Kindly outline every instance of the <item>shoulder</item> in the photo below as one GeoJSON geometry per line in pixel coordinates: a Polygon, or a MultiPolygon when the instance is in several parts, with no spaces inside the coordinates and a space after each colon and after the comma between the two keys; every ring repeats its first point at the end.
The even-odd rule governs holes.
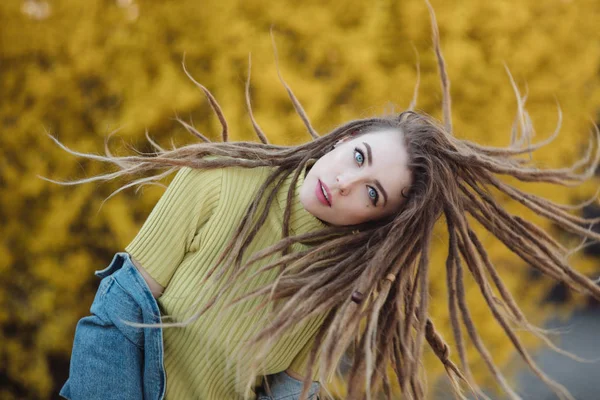
{"type": "Polygon", "coordinates": [[[171,185],[181,186],[185,191],[190,190],[197,194],[201,194],[205,195],[215,191],[219,192],[222,185],[223,176],[223,172],[221,168],[205,169],[201,169],[185,166],[180,168],[173,179],[171,185]]]}
{"type": "MultiPolygon", "coordinates": [[[[185,166],[180,169],[173,181],[185,181],[184,186],[193,187],[205,195],[221,197],[223,200],[227,199],[240,200],[254,195],[269,176],[274,171],[274,167],[265,166],[261,167],[249,168],[238,166],[233,166],[204,169],[196,168],[185,166]]],[[[212,160],[221,156],[209,156],[212,160]]]]}
{"type": "Polygon", "coordinates": [[[254,187],[258,188],[268,177],[274,170],[274,167],[263,166],[252,168],[247,168],[239,166],[230,166],[222,169],[223,185],[223,189],[226,190],[230,189],[234,186],[239,187],[240,185],[246,187],[254,187]]]}

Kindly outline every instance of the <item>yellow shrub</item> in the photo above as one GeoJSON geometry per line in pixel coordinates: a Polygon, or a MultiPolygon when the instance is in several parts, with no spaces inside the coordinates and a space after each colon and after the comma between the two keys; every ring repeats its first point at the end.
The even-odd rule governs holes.
{"type": "MultiPolygon", "coordinates": [[[[416,77],[414,48],[420,56],[421,78],[418,108],[440,117],[440,93],[426,7],[422,1],[293,1],[183,0],[176,2],[27,0],[0,2],[0,128],[0,191],[0,359],[8,361],[0,366],[0,379],[9,383],[0,396],[47,398],[63,384],[67,371],[53,360],[68,358],[76,321],[88,312],[98,281],[91,272],[105,267],[115,252],[121,251],[136,232],[162,191],[152,188],[135,197],[133,190],[115,196],[99,210],[101,201],[124,182],[63,187],[39,180],[36,174],[59,179],[71,179],[105,172],[107,167],[69,157],[43,134],[46,128],[71,148],[87,152],[102,153],[103,137],[118,127],[122,141],[149,150],[143,135],[146,128],[161,145],[188,143],[193,139],[171,120],[177,114],[192,121],[212,139],[220,130],[203,97],[181,71],[183,53],[190,72],[217,96],[231,125],[232,140],[254,140],[244,104],[243,87],[250,51],[253,59],[252,96],[256,118],[275,144],[299,143],[310,139],[277,79],[269,33],[273,25],[283,74],[301,101],[317,130],[323,133],[345,120],[386,112],[393,103],[398,110],[409,105],[416,77]]],[[[597,39],[600,4],[597,0],[567,1],[478,1],[446,2],[434,1],[451,82],[455,134],[488,145],[508,145],[516,103],[503,63],[509,66],[522,91],[529,93],[527,104],[541,140],[552,132],[557,121],[556,99],[565,113],[563,133],[551,146],[535,154],[534,160],[544,166],[562,166],[578,157],[587,144],[591,119],[600,104],[600,47],[597,39]]],[[[528,267],[487,235],[483,240],[506,282],[532,320],[539,323],[555,309],[538,310],[550,282],[528,280],[528,267]]],[[[480,294],[471,285],[467,295],[475,319],[497,364],[504,365],[512,356],[512,348],[483,304],[480,294]]],[[[440,231],[432,258],[431,311],[435,322],[449,340],[444,268],[445,244],[440,231]]],[[[531,191],[565,204],[592,195],[596,183],[568,191],[537,184],[531,191]]],[[[443,370],[428,354],[425,365],[432,383],[443,370]]],[[[577,257],[571,261],[587,274],[597,270],[597,263],[577,257]]],[[[487,379],[479,360],[469,354],[479,379],[487,379]]],[[[508,211],[536,218],[515,204],[505,203],[508,211]]],[[[122,155],[127,151],[117,139],[112,148],[122,155]]]]}

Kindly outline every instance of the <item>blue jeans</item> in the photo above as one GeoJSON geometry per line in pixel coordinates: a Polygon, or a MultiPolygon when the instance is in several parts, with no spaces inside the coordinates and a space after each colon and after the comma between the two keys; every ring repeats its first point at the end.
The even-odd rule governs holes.
{"type": "MultiPolygon", "coordinates": [[[[122,320],[143,323],[160,323],[160,311],[157,303],[145,281],[133,264],[128,252],[120,252],[115,254],[111,263],[107,268],[94,273],[102,279],[90,310],[92,315],[83,318],[77,323],[71,358],[69,377],[59,393],[62,397],[73,400],[86,399],[136,399],[163,400],[165,395],[166,376],[163,364],[163,340],[161,328],[136,328],[125,324],[122,320]]],[[[298,398],[303,384],[285,372],[267,376],[272,395],[266,395],[260,387],[258,399],[275,400],[292,400],[298,398]]],[[[319,387],[319,382],[313,382],[310,392],[312,400],[319,387]]]]}
{"type": "MultiPolygon", "coordinates": [[[[296,379],[290,376],[284,371],[279,373],[267,376],[268,384],[271,394],[269,395],[265,387],[259,388],[257,395],[257,400],[297,400],[302,392],[303,382],[296,379]]],[[[309,392],[308,399],[313,400],[318,399],[317,395],[321,385],[317,382],[312,382],[309,392]]]]}

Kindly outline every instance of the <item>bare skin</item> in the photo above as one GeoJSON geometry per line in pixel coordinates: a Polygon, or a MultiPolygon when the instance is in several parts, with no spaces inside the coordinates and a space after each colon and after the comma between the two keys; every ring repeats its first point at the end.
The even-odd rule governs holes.
{"type": "Polygon", "coordinates": [[[305,209],[316,217],[330,224],[340,226],[352,225],[384,218],[397,212],[403,202],[402,190],[411,185],[412,174],[408,166],[408,154],[403,141],[402,132],[395,129],[381,129],[372,132],[348,135],[337,142],[333,149],[318,159],[307,174],[300,191],[299,199],[305,209]],[[326,190],[328,199],[325,204],[318,192],[326,190]]]}

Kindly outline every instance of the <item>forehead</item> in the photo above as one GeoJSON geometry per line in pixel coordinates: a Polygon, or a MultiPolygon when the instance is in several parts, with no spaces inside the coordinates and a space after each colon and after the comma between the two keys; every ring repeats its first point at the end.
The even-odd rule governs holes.
{"type": "Polygon", "coordinates": [[[404,137],[402,132],[398,129],[388,128],[365,133],[358,136],[352,140],[353,144],[361,144],[366,147],[365,142],[371,147],[375,161],[374,166],[379,162],[384,164],[388,167],[394,165],[406,165],[407,159],[407,151],[404,144],[404,137]]]}

